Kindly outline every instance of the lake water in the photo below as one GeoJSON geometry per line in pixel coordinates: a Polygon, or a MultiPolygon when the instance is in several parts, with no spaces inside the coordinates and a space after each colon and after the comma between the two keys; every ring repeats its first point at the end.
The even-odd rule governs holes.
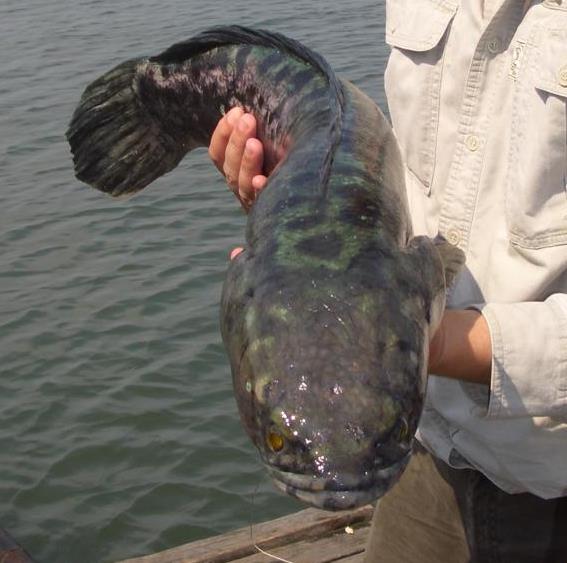
{"type": "Polygon", "coordinates": [[[258,0],[244,2],[180,0],[157,2],[146,0],[1,0],[0,5],[0,395],[0,526],[7,528],[40,562],[109,562],[159,550],[297,510],[303,506],[273,490],[239,422],[218,326],[218,303],[229,250],[243,240],[244,216],[203,151],[190,155],[176,170],[134,199],[117,202],[76,182],[64,132],[85,84],[124,59],[154,53],[211,25],[238,23],[280,31],[299,39],[325,56],[340,74],[360,86],[383,106],[382,78],[387,52],[383,39],[384,8],[382,1],[346,0],[333,6],[317,1],[282,2],[258,0]]]}

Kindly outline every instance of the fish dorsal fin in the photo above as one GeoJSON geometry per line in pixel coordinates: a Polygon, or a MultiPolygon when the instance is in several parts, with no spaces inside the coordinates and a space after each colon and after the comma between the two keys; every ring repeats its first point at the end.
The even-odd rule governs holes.
{"type": "Polygon", "coordinates": [[[324,196],[327,192],[328,183],[336,149],[340,143],[345,103],[345,97],[341,83],[329,64],[322,56],[295,40],[276,32],[235,25],[213,27],[185,41],[173,45],[160,54],[149,59],[150,62],[165,65],[181,63],[199,54],[218,47],[233,45],[248,45],[261,46],[279,51],[302,61],[310,66],[324,77],[329,86],[329,96],[330,114],[334,116],[329,124],[329,148],[320,169],[320,181],[321,191],[324,196]]]}
{"type": "Polygon", "coordinates": [[[301,43],[284,35],[274,32],[234,25],[213,27],[187,40],[174,44],[160,54],[150,58],[150,62],[155,62],[161,64],[172,64],[181,63],[199,54],[221,46],[245,44],[272,48],[296,57],[313,67],[326,76],[330,85],[335,91],[338,98],[342,101],[342,90],[338,79],[331,67],[324,58],[301,43]]]}
{"type": "MultiPolygon", "coordinates": [[[[208,145],[214,129],[227,107],[241,105],[254,113],[270,106],[266,101],[274,90],[275,82],[263,84],[264,96],[254,96],[263,77],[254,66],[263,64],[251,56],[250,72],[235,72],[237,53],[245,53],[258,46],[262,52],[259,59],[289,61],[288,67],[307,84],[314,78],[321,85],[308,108],[300,106],[301,98],[285,95],[296,102],[285,109],[290,115],[289,122],[299,124],[293,141],[296,149],[303,143],[304,150],[313,152],[312,167],[314,178],[310,185],[326,196],[335,152],[340,143],[343,123],[344,95],[341,83],[324,59],[296,41],[275,33],[232,26],[214,28],[183,42],[174,45],[155,57],[128,60],[112,69],[87,86],[71,121],[67,134],[74,160],[76,176],[81,180],[114,196],[135,193],[175,167],[187,152],[197,147],[208,145]],[[315,130],[320,134],[319,142],[312,142],[315,130]]],[[[278,120],[273,120],[271,134],[283,136],[278,120]]],[[[246,55],[239,60],[247,64],[246,55]]],[[[283,97],[286,89],[281,89],[279,95],[283,97]]]]}

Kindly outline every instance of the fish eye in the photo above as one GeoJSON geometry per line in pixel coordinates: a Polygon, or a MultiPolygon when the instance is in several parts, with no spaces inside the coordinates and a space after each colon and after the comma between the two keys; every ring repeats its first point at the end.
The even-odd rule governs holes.
{"type": "Polygon", "coordinates": [[[274,431],[270,431],[267,436],[267,441],[268,445],[272,451],[276,453],[281,451],[284,447],[285,441],[284,437],[280,434],[274,431]]]}

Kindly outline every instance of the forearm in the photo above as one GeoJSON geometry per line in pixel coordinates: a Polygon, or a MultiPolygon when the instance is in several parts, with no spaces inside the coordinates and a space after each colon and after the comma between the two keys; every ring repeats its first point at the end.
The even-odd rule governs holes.
{"type": "Polygon", "coordinates": [[[447,310],[431,343],[429,363],[429,372],[434,374],[475,383],[490,385],[491,377],[492,352],[491,339],[488,325],[482,314],[475,310],[447,310]]]}
{"type": "Polygon", "coordinates": [[[490,386],[489,400],[486,413],[487,417],[509,418],[531,416],[564,417],[567,413],[567,294],[553,294],[543,302],[491,303],[480,306],[482,314],[476,310],[449,310],[445,312],[440,328],[431,342],[429,369],[430,373],[469,382],[480,383],[490,386]]]}

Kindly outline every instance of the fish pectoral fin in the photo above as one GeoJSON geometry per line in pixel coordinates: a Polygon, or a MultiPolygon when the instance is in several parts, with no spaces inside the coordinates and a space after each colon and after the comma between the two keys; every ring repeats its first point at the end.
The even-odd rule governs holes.
{"type": "Polygon", "coordinates": [[[443,264],[445,277],[445,285],[448,289],[454,282],[465,262],[465,254],[460,248],[450,243],[439,233],[433,240],[433,242],[443,264]]]}
{"type": "Polygon", "coordinates": [[[418,236],[411,239],[408,244],[407,251],[410,257],[410,267],[420,272],[420,279],[418,291],[422,294],[427,308],[428,320],[432,335],[439,324],[445,307],[446,290],[454,281],[465,261],[465,255],[459,248],[451,244],[440,235],[434,239],[424,236],[418,236]]]}

